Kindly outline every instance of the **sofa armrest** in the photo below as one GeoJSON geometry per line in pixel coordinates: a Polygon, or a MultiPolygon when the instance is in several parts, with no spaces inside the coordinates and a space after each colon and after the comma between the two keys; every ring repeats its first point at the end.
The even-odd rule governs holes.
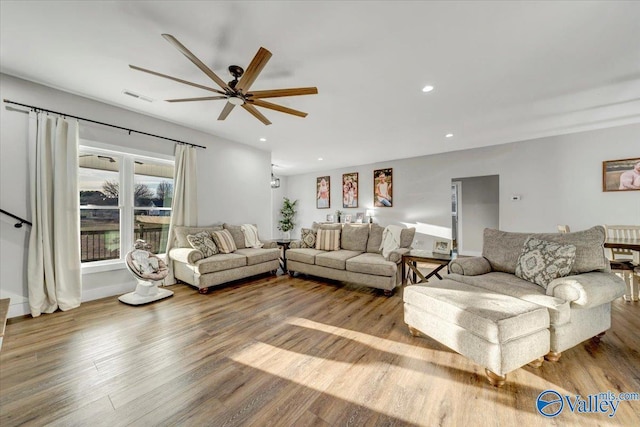
{"type": "Polygon", "coordinates": [[[403,255],[407,253],[412,249],[408,248],[397,248],[399,249],[392,250],[389,254],[388,260],[395,263],[399,263],[401,260],[403,255]]]}
{"type": "Polygon", "coordinates": [[[595,272],[589,272],[555,279],[549,283],[545,294],[557,297],[583,308],[593,307],[610,302],[622,296],[626,290],[626,286],[623,280],[613,273],[595,272]]]}
{"type": "Polygon", "coordinates": [[[172,248],[169,253],[169,258],[176,261],[181,262],[185,264],[189,264],[193,265],[199,260],[203,259],[204,257],[203,253],[197,249],[189,248],[172,248]]]}
{"type": "Polygon", "coordinates": [[[459,274],[466,276],[475,276],[490,273],[492,270],[489,261],[483,257],[470,257],[468,258],[458,258],[450,262],[449,267],[449,272],[459,274]]]}

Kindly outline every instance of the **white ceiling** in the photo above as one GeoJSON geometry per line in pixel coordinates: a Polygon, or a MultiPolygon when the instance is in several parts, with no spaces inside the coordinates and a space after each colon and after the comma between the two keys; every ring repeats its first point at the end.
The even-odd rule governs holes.
{"type": "Polygon", "coordinates": [[[271,151],[277,174],[286,175],[364,164],[640,122],[640,2],[548,2],[451,2],[394,2],[334,1],[299,2],[79,1],[1,1],[0,6],[0,71],[271,151]],[[320,94],[269,100],[310,113],[304,119],[269,110],[261,110],[274,124],[265,126],[242,109],[235,109],[224,122],[216,120],[225,102],[217,101],[169,104],[164,99],[212,95],[206,91],[128,69],[129,63],[211,87],[216,85],[160,35],[171,33],[225,80],[232,80],[226,69],[231,63],[246,67],[261,45],[274,54],[252,88],[256,90],[317,85],[320,94]],[[125,89],[155,99],[150,104],[122,94],[125,89]],[[436,87],[428,95],[420,91],[427,83],[436,87]]]}

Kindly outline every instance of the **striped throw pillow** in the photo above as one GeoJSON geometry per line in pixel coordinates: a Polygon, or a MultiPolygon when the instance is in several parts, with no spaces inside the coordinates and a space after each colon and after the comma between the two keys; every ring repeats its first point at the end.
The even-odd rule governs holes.
{"type": "Polygon", "coordinates": [[[331,230],[319,229],[317,233],[316,242],[316,249],[321,250],[326,250],[331,251],[340,249],[340,238],[341,230],[331,230]]]}
{"type": "Polygon", "coordinates": [[[231,234],[228,230],[224,229],[219,231],[213,231],[212,235],[216,245],[221,253],[225,253],[226,254],[231,253],[237,250],[237,247],[233,238],[231,234]]]}

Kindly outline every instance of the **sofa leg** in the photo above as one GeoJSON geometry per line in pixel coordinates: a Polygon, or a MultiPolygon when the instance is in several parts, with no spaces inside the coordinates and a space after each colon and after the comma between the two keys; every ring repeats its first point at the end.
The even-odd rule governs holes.
{"type": "Polygon", "coordinates": [[[209,292],[209,288],[207,287],[203,287],[205,288],[199,288],[199,293],[204,295],[208,293],[209,292]]]}
{"type": "Polygon", "coordinates": [[[393,290],[384,290],[384,296],[385,296],[389,297],[393,295],[393,290]]]}
{"type": "Polygon", "coordinates": [[[604,331],[591,338],[591,341],[595,344],[599,344],[601,340],[601,338],[605,335],[606,331],[604,331]]]}
{"type": "Polygon", "coordinates": [[[560,359],[561,355],[561,352],[550,351],[547,355],[544,356],[544,358],[548,361],[552,362],[556,362],[560,359]]]}
{"type": "Polygon", "coordinates": [[[415,337],[416,337],[420,336],[420,332],[416,329],[411,326],[408,326],[410,334],[415,337]]]}
{"type": "Polygon", "coordinates": [[[506,380],[506,374],[502,375],[497,374],[493,372],[488,369],[484,369],[488,380],[491,385],[497,387],[501,387],[505,384],[506,380]]]}
{"type": "Polygon", "coordinates": [[[544,357],[540,357],[536,359],[528,364],[530,366],[537,369],[541,367],[543,363],[544,359],[544,357]]]}
{"type": "Polygon", "coordinates": [[[291,270],[288,270],[288,273],[290,277],[294,277],[295,272],[291,270]]]}

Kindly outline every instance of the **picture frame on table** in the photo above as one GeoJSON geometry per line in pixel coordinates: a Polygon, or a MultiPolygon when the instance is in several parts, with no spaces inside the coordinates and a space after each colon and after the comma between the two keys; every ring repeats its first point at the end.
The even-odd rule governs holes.
{"type": "Polygon", "coordinates": [[[328,214],[326,217],[326,222],[330,223],[334,223],[335,221],[335,216],[332,214],[328,214]]]}
{"type": "Polygon", "coordinates": [[[317,209],[326,209],[330,208],[330,176],[323,176],[317,177],[316,184],[316,205],[317,209]]]}
{"type": "Polygon", "coordinates": [[[355,223],[356,223],[360,224],[364,222],[364,212],[358,212],[357,214],[356,212],[356,216],[355,223]]]}
{"type": "Polygon", "coordinates": [[[373,193],[374,207],[393,207],[393,194],[392,187],[393,169],[391,168],[374,170],[373,175],[373,193]]]}
{"type": "Polygon", "coordinates": [[[350,214],[346,214],[344,217],[344,223],[347,224],[352,222],[352,215],[350,214]]]}
{"type": "Polygon", "coordinates": [[[357,171],[352,173],[347,173],[342,175],[342,184],[343,204],[343,208],[358,208],[358,175],[357,171]]]}
{"type": "Polygon", "coordinates": [[[449,240],[438,240],[434,241],[432,252],[435,253],[441,254],[445,254],[447,255],[451,253],[451,241],[449,240]]]}
{"type": "Polygon", "coordinates": [[[622,191],[636,191],[640,190],[640,157],[624,159],[603,161],[602,170],[602,178],[603,192],[622,191]]]}

